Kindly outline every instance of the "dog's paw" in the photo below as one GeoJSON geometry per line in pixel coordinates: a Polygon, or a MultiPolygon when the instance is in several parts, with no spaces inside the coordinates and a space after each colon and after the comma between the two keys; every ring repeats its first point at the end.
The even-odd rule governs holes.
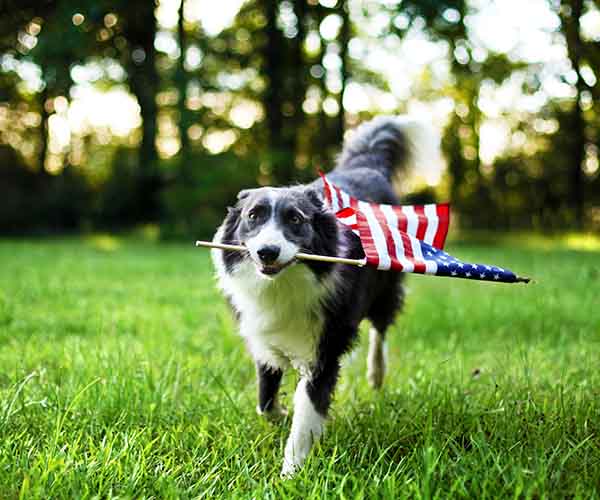
{"type": "Polygon", "coordinates": [[[299,465],[294,463],[287,460],[284,460],[280,476],[284,480],[293,478],[300,467],[299,465]]]}
{"type": "Polygon", "coordinates": [[[280,405],[276,402],[269,410],[265,411],[261,410],[259,406],[256,407],[257,414],[261,416],[267,420],[271,422],[276,422],[285,419],[288,415],[288,411],[285,407],[280,405]]]}

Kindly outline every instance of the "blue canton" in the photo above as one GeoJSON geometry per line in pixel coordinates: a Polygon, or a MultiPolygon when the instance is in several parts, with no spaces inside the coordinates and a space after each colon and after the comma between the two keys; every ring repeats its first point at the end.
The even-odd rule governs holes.
{"type": "Polygon", "coordinates": [[[440,276],[445,276],[477,280],[494,281],[512,283],[517,281],[517,277],[513,272],[499,267],[487,265],[466,263],[461,261],[441,250],[437,249],[426,243],[420,241],[421,249],[424,260],[437,263],[437,270],[434,274],[440,276]]]}

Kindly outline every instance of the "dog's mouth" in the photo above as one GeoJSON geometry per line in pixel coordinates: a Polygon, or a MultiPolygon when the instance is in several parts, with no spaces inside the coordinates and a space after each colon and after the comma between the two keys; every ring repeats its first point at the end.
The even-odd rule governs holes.
{"type": "Polygon", "coordinates": [[[278,274],[283,270],[294,263],[294,259],[284,264],[269,264],[269,265],[261,263],[256,263],[257,269],[260,274],[270,278],[274,277],[278,274]]]}

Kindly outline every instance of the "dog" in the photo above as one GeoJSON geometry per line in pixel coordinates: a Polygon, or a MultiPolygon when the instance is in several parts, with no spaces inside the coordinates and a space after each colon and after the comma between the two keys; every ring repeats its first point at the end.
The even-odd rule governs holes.
{"type": "MultiPolygon", "coordinates": [[[[403,274],[343,264],[296,260],[295,255],[299,252],[359,259],[365,257],[360,242],[347,226],[340,224],[324,199],[322,180],[317,180],[310,184],[287,187],[264,187],[241,191],[214,237],[213,242],[241,244],[247,248],[247,252],[211,250],[218,284],[231,306],[239,323],[239,330],[255,362],[258,386],[258,413],[272,420],[287,414],[277,397],[284,370],[294,368],[300,376],[293,399],[294,407],[291,431],[286,443],[281,476],[290,477],[302,466],[312,446],[321,437],[339,373],[341,357],[353,347],[363,318],[370,321],[367,379],[375,389],[382,385],[386,369],[385,350],[386,332],[404,303],[403,274]]],[[[355,198],[376,203],[400,204],[392,185],[392,179],[438,147],[435,137],[427,127],[405,116],[386,116],[376,118],[358,127],[346,142],[328,179],[355,198]]]]}

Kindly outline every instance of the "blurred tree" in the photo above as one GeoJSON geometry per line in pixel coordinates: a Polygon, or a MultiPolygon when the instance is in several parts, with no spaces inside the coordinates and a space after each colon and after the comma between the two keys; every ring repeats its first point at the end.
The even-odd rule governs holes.
{"type": "MultiPolygon", "coordinates": [[[[32,56],[41,69],[44,77],[44,83],[35,103],[39,111],[41,119],[39,128],[37,166],[38,170],[42,175],[46,175],[45,163],[48,141],[48,122],[49,114],[45,105],[48,98],[57,87],[65,88],[64,81],[57,81],[58,68],[56,66],[63,63],[62,54],[55,43],[46,49],[45,44],[38,44],[38,36],[43,18],[53,18],[58,8],[57,2],[48,0],[41,2],[27,1],[21,2],[6,0],[0,6],[0,48],[4,54],[9,54],[20,60],[26,60],[32,56]],[[36,49],[37,44],[37,53],[30,54],[31,49],[36,49]]],[[[23,101],[23,96],[17,89],[17,81],[4,79],[4,90],[13,103],[23,101]]],[[[44,39],[52,38],[44,33],[44,39]]],[[[46,31],[52,31],[51,25],[46,31]]]]}
{"type": "MultiPolygon", "coordinates": [[[[244,82],[235,94],[255,101],[263,110],[264,118],[247,131],[252,134],[255,151],[260,151],[263,161],[261,182],[284,183],[311,178],[315,171],[309,167],[331,165],[335,151],[339,149],[346,122],[343,101],[344,92],[351,74],[372,76],[368,71],[361,71],[359,62],[350,63],[347,56],[347,48],[353,33],[347,1],[343,0],[327,7],[317,1],[297,0],[250,0],[245,3],[237,16],[234,24],[220,35],[222,61],[229,74],[239,74],[244,82]],[[241,76],[252,71],[257,78],[247,80],[241,76]]],[[[242,130],[239,135],[245,136],[247,132],[242,130]]]]}
{"type": "Polygon", "coordinates": [[[26,29],[37,20],[41,30],[38,36],[39,42],[33,47],[28,55],[41,70],[41,77],[43,81],[43,87],[37,95],[37,101],[40,114],[40,143],[38,161],[40,172],[44,175],[49,175],[47,161],[49,134],[49,121],[51,114],[54,110],[54,102],[57,97],[67,98],[72,84],[70,69],[72,65],[84,59],[88,53],[89,46],[85,39],[84,33],[74,27],[72,22],[73,10],[66,2],[57,2],[51,14],[45,11],[45,19],[36,14],[26,29]]]}
{"type": "MultiPolygon", "coordinates": [[[[220,217],[222,207],[241,187],[255,184],[280,184],[312,179],[315,165],[327,169],[340,147],[345,128],[371,116],[376,110],[350,111],[343,105],[349,87],[389,96],[392,90],[384,75],[373,72],[369,59],[370,46],[395,46],[416,33],[446,50],[448,81],[438,82],[431,67],[424,70],[412,93],[430,101],[449,96],[453,103],[442,142],[448,162],[447,189],[465,224],[472,227],[503,224],[507,227],[583,225],[600,201],[598,154],[600,131],[600,40],[582,32],[582,18],[600,6],[600,0],[547,0],[561,22],[556,36],[563,40],[577,79],[563,74],[575,97],[551,98],[538,112],[509,112],[502,116],[510,136],[520,137],[521,147],[510,147],[494,161],[482,160],[481,137],[490,120],[480,105],[487,89],[501,89],[515,75],[524,79],[522,93],[536,95],[543,91],[537,65],[516,60],[514,54],[494,53],[471,33],[471,19],[486,4],[465,0],[410,0],[382,2],[347,0],[245,0],[232,25],[211,36],[196,19],[193,0],[169,3],[141,0],[21,0],[0,0],[0,122],[0,141],[12,145],[1,153],[19,167],[5,172],[13,201],[19,191],[29,205],[40,199],[39,215],[51,208],[73,226],[75,212],[66,210],[71,197],[83,222],[91,216],[97,225],[116,225],[161,220],[169,235],[208,231],[220,217]],[[121,77],[104,76],[87,84],[106,89],[124,82],[138,101],[142,121],[139,132],[120,142],[98,131],[72,132],[68,149],[49,148],[49,124],[59,127],[75,97],[72,76],[95,67],[116,67],[121,77]],[[20,180],[15,172],[46,163],[52,172],[39,167],[43,180],[26,172],[20,180]],[[23,77],[25,68],[39,72],[39,78],[23,77]],[[161,17],[169,8],[172,22],[161,17]],[[106,165],[101,176],[97,165],[106,165]],[[56,202],[64,195],[64,207],[56,202]]],[[[431,200],[431,190],[420,194],[431,200]]]]}
{"type": "Polygon", "coordinates": [[[293,162],[293,137],[290,131],[289,127],[285,127],[285,114],[291,116],[294,112],[293,104],[286,102],[288,82],[286,76],[287,59],[285,52],[286,41],[278,24],[278,15],[279,7],[278,3],[272,0],[260,0],[257,4],[264,12],[266,23],[264,33],[264,40],[260,47],[263,58],[263,72],[266,82],[264,97],[264,105],[267,112],[265,117],[267,124],[271,162],[270,170],[277,173],[282,180],[288,180],[290,176],[290,167],[293,162]]]}
{"type": "Polygon", "coordinates": [[[191,124],[191,118],[189,110],[187,106],[187,91],[189,83],[189,75],[187,71],[185,62],[188,46],[188,37],[185,24],[185,0],[180,0],[180,4],[178,12],[177,37],[180,53],[178,60],[177,71],[175,78],[178,90],[178,115],[180,143],[180,155],[182,159],[183,173],[185,176],[187,169],[186,169],[190,151],[189,128],[191,124]]]}
{"type": "Polygon", "coordinates": [[[122,34],[128,44],[127,49],[121,52],[121,60],[124,64],[127,72],[129,85],[139,104],[142,121],[142,137],[139,152],[139,185],[140,201],[148,220],[156,220],[159,214],[159,193],[161,185],[160,173],[158,169],[157,130],[157,119],[158,111],[156,99],[160,83],[160,77],[156,65],[155,39],[157,30],[157,23],[155,15],[155,0],[129,0],[120,2],[116,10],[122,22],[122,34]]]}
{"type": "Polygon", "coordinates": [[[339,111],[337,117],[335,140],[336,143],[341,144],[343,141],[346,124],[346,115],[343,101],[344,93],[346,89],[349,78],[350,70],[348,58],[348,47],[351,39],[352,31],[349,10],[348,0],[340,0],[338,5],[336,11],[340,17],[341,25],[339,31],[338,42],[340,49],[340,88],[338,100],[338,105],[339,111]]]}
{"type": "Polygon", "coordinates": [[[584,14],[584,0],[560,0],[557,11],[561,22],[560,29],[566,40],[567,52],[573,68],[577,76],[574,86],[575,92],[575,98],[573,102],[569,127],[571,139],[566,145],[570,151],[571,163],[569,179],[570,189],[570,204],[574,211],[574,224],[577,229],[582,229],[585,222],[585,176],[583,168],[586,154],[586,148],[588,141],[586,137],[586,120],[584,114],[584,94],[587,92],[598,97],[600,89],[597,85],[597,80],[593,86],[587,83],[582,72],[584,65],[600,62],[600,56],[596,53],[600,47],[600,43],[585,43],[582,37],[581,19],[584,14]]]}

